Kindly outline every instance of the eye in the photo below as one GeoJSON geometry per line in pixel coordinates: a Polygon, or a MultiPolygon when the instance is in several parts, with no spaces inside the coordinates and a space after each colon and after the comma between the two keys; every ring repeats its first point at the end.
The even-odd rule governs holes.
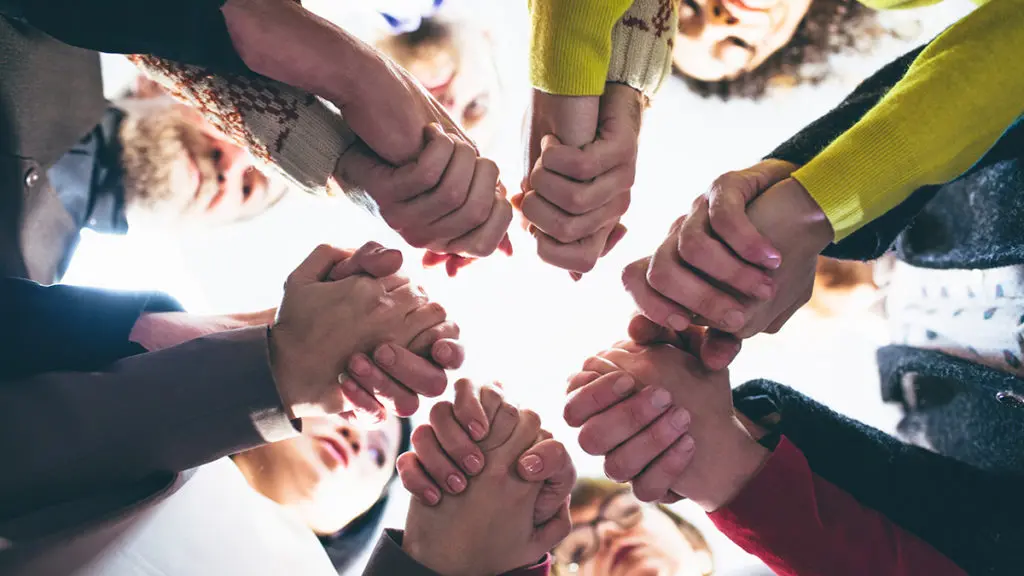
{"type": "Polygon", "coordinates": [[[736,46],[743,48],[752,52],[754,48],[749,44],[740,38],[733,36],[729,36],[726,40],[736,46]]]}
{"type": "Polygon", "coordinates": [[[486,95],[480,95],[468,104],[463,113],[463,122],[469,124],[477,122],[485,116],[489,110],[489,97],[486,95]]]}
{"type": "Polygon", "coordinates": [[[370,458],[374,461],[379,468],[384,468],[386,461],[386,456],[384,450],[376,447],[368,447],[368,454],[370,458]]]}
{"type": "Polygon", "coordinates": [[[692,18],[698,16],[701,12],[700,6],[693,0],[684,0],[680,7],[680,18],[692,18]]]}

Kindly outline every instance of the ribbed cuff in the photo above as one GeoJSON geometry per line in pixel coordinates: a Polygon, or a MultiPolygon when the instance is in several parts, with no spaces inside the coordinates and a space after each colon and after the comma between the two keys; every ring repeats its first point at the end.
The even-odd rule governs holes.
{"type": "Polygon", "coordinates": [[[613,28],[611,55],[607,77],[607,81],[627,84],[650,98],[658,91],[671,71],[671,43],[676,31],[678,16],[677,3],[654,0],[637,0],[613,28]]]}
{"type": "Polygon", "coordinates": [[[807,164],[793,173],[792,177],[800,182],[825,213],[835,232],[834,243],[841,240],[902,202],[916,189],[920,175],[921,165],[916,159],[914,150],[902,132],[882,119],[877,117],[864,120],[842,135],[807,164]]]}
{"type": "Polygon", "coordinates": [[[603,93],[611,57],[611,37],[613,27],[632,3],[628,0],[533,0],[531,4],[530,77],[535,88],[551,94],[571,96],[599,96],[603,93]]]}

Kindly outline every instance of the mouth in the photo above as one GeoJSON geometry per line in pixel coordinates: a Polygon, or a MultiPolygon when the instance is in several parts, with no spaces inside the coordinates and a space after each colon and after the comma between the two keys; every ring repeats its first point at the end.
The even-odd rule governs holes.
{"type": "Polygon", "coordinates": [[[741,11],[763,13],[768,11],[768,8],[760,7],[754,7],[747,3],[743,0],[723,0],[728,4],[741,10],[741,11]]]}
{"type": "Polygon", "coordinates": [[[335,438],[327,437],[316,437],[322,448],[321,456],[328,467],[333,469],[339,466],[346,467],[349,465],[349,454],[343,442],[335,438]]]}
{"type": "Polygon", "coordinates": [[[633,545],[625,545],[619,548],[615,553],[612,559],[611,567],[613,568],[620,564],[624,563],[632,553],[642,547],[635,544],[633,545]]]}

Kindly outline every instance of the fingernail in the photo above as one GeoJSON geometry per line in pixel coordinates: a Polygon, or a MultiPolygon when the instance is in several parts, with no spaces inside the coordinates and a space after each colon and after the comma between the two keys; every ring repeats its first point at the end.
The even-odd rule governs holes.
{"type": "Polygon", "coordinates": [[[659,409],[664,408],[670,405],[672,401],[671,395],[667,390],[659,388],[652,393],[651,400],[652,406],[659,409]]]}
{"type": "Polygon", "coordinates": [[[629,376],[621,376],[613,385],[613,392],[620,397],[626,396],[633,388],[633,379],[629,376]]]}
{"type": "Polygon", "coordinates": [[[429,489],[424,493],[424,497],[428,503],[432,505],[436,505],[440,500],[440,496],[436,489],[429,489]]]}
{"type": "Polygon", "coordinates": [[[533,455],[528,455],[520,460],[520,463],[527,472],[531,474],[539,473],[543,467],[543,463],[540,457],[533,455]]]}
{"type": "Polygon", "coordinates": [[[737,330],[742,327],[744,319],[743,314],[735,309],[726,313],[723,319],[723,325],[728,330],[737,330]]]}
{"type": "Polygon", "coordinates": [[[468,455],[463,461],[466,470],[471,474],[475,474],[479,472],[482,468],[482,464],[480,460],[477,456],[473,455],[468,455]]]}
{"type": "Polygon", "coordinates": [[[684,451],[689,451],[693,450],[695,446],[695,442],[692,436],[688,435],[682,439],[680,446],[684,451]]]}
{"type": "Polygon", "coordinates": [[[672,315],[668,317],[668,322],[671,328],[676,331],[683,331],[687,329],[690,324],[690,320],[684,316],[678,315],[672,315]]]}
{"type": "Polygon", "coordinates": [[[453,493],[458,493],[465,489],[465,481],[457,475],[453,474],[447,478],[447,484],[453,493]]]}
{"type": "Polygon", "coordinates": [[[762,284],[757,288],[755,292],[755,296],[760,299],[765,300],[771,298],[773,291],[771,285],[767,284],[762,284]]]}
{"type": "Polygon", "coordinates": [[[672,416],[670,422],[674,428],[680,431],[683,431],[687,429],[690,422],[690,415],[686,410],[679,408],[672,416]]]}
{"type": "Polygon", "coordinates": [[[768,255],[763,259],[762,263],[766,268],[774,270],[779,268],[781,264],[781,260],[780,256],[776,255],[768,255]]]}
{"type": "Polygon", "coordinates": [[[480,441],[485,437],[486,433],[485,429],[482,424],[476,421],[472,421],[469,426],[470,433],[474,440],[480,441]]]}
{"type": "Polygon", "coordinates": [[[351,371],[357,375],[362,376],[367,376],[370,372],[370,366],[368,361],[361,356],[357,356],[351,361],[350,366],[351,371]]]}
{"type": "Polygon", "coordinates": [[[447,344],[442,344],[437,347],[436,354],[439,360],[450,360],[452,353],[451,346],[447,344]]]}
{"type": "Polygon", "coordinates": [[[343,390],[351,393],[357,391],[358,387],[356,383],[350,378],[341,378],[341,375],[339,375],[339,380],[343,390]]]}
{"type": "Polygon", "coordinates": [[[390,366],[394,364],[396,357],[395,351],[391,345],[384,345],[379,347],[374,356],[378,364],[386,366],[390,366]]]}

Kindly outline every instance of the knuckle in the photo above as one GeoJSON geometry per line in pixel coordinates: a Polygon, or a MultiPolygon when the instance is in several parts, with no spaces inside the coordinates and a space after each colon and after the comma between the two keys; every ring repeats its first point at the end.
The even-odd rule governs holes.
{"type": "Polygon", "coordinates": [[[671,276],[667,267],[660,264],[660,261],[652,261],[646,275],[647,282],[651,287],[660,292],[663,292],[669,288],[671,284],[671,276]]]}
{"type": "Polygon", "coordinates": [[[604,472],[607,477],[618,482],[622,482],[629,479],[624,473],[624,470],[618,459],[615,455],[608,455],[604,461],[604,472]]]}
{"type": "Polygon", "coordinates": [[[586,188],[582,186],[573,186],[567,193],[565,199],[565,209],[572,214],[579,215],[587,212],[589,208],[588,194],[586,188]]]}
{"type": "Polygon", "coordinates": [[[655,502],[664,496],[664,492],[658,490],[646,481],[640,480],[633,483],[633,492],[635,497],[639,500],[646,503],[655,502]]]}
{"type": "Polygon", "coordinates": [[[419,426],[413,430],[410,441],[418,455],[422,456],[421,451],[424,448],[435,442],[436,438],[433,429],[429,426],[419,426]]]}
{"type": "Polygon", "coordinates": [[[453,405],[448,401],[437,402],[431,409],[429,416],[429,420],[432,426],[437,427],[448,420],[448,416],[453,412],[453,405]]]}
{"type": "Polygon", "coordinates": [[[599,432],[596,431],[593,426],[588,426],[585,424],[582,428],[578,438],[579,445],[584,452],[593,456],[598,456],[604,454],[604,449],[599,432]]]}

